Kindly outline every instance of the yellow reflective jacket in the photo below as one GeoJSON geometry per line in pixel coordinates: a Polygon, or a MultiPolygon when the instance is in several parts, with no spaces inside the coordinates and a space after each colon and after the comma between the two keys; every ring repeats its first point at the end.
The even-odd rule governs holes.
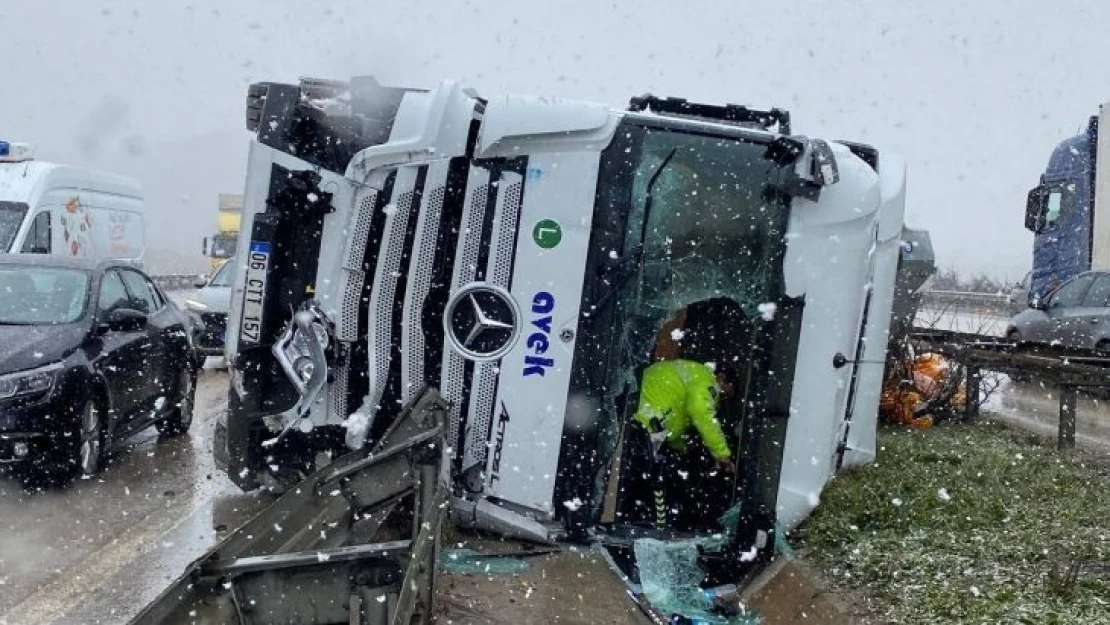
{"type": "Polygon", "coordinates": [[[652,364],[644,372],[640,392],[639,408],[634,418],[652,434],[658,430],[653,420],[663,427],[666,434],[665,440],[670,447],[679,451],[685,451],[685,444],[682,437],[691,427],[695,428],[705,446],[716,459],[723,460],[732,457],[716,414],[717,404],[717,394],[715,374],[709,367],[701,363],[685,360],[669,360],[652,364]]]}

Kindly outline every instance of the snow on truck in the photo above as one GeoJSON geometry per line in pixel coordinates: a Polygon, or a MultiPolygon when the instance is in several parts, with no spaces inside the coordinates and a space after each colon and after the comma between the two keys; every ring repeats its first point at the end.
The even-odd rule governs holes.
{"type": "MultiPolygon", "coordinates": [[[[442,417],[443,457],[440,480],[455,523],[540,542],[620,530],[620,455],[623,427],[636,408],[641,376],[667,339],[683,358],[740,369],[741,388],[717,412],[737,465],[723,498],[740,510],[730,562],[740,573],[771,558],[776,530],[793,528],[816,506],[822,488],[836,469],[873,460],[877,412],[903,235],[904,165],[900,158],[865,145],[792,135],[788,112],[638,96],[625,111],[587,102],[520,96],[483,97],[450,81],[428,91],[380,87],[372,78],[344,82],[305,79],[298,85],[263,83],[249,88],[247,120],[257,139],[251,145],[228,336],[231,384],[228,411],[217,426],[215,455],[232,480],[245,489],[291,486],[275,509],[305,515],[306,497],[341,494],[326,485],[413,448],[395,444],[399,424],[442,417]]],[[[262,521],[192,569],[192,581],[279,565],[257,554],[280,541],[262,521]]],[[[299,552],[282,558],[283,565],[331,566],[354,557],[351,543],[315,559],[312,529],[304,529],[299,552]]],[[[149,623],[180,607],[180,586],[146,615],[149,623]]],[[[425,548],[434,518],[414,526],[411,549],[425,548]]],[[[341,493],[356,510],[371,497],[350,486],[341,493]]],[[[436,508],[417,495],[416,518],[436,508]]],[[[391,480],[379,475],[359,488],[383,488],[391,480]]],[[[334,496],[312,523],[332,514],[334,496]]]]}

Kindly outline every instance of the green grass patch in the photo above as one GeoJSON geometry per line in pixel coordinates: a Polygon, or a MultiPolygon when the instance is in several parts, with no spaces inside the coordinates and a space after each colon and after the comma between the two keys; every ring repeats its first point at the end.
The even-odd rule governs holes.
{"type": "Polygon", "coordinates": [[[889,427],[881,430],[876,464],[842,473],[825,489],[819,509],[790,538],[803,556],[822,569],[833,584],[857,593],[885,619],[903,624],[970,623],[1110,623],[1110,464],[1076,453],[1063,454],[1032,439],[989,423],[948,424],[923,432],[889,427]]]}

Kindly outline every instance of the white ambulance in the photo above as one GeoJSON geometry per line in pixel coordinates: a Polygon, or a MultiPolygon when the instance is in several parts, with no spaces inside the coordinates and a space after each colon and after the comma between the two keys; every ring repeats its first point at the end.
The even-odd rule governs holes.
{"type": "Polygon", "coordinates": [[[86,168],[35,161],[31,145],[0,141],[0,253],[34,253],[82,257],[121,259],[141,263],[144,252],[143,197],[139,183],[131,178],[86,168]]]}

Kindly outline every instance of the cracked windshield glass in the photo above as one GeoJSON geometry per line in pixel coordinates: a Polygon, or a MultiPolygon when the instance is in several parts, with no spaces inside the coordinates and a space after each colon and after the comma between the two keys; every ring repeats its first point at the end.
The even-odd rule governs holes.
{"type": "Polygon", "coordinates": [[[638,624],[699,625],[1016,623],[1110,624],[1110,156],[1109,12],[1090,0],[779,2],[770,21],[733,2],[629,7],[576,0],[520,4],[188,0],[173,4],[93,0],[52,5],[16,0],[1,4],[0,112],[0,624],[638,624]]]}

